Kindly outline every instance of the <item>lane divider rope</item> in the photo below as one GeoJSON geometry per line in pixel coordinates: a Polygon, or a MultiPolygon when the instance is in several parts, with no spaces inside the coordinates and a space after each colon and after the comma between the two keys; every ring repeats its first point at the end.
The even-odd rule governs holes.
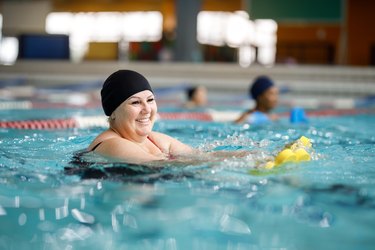
{"type": "MultiPolygon", "coordinates": [[[[56,119],[34,120],[4,121],[0,121],[0,128],[19,129],[49,130],[58,129],[83,128],[104,127],[108,127],[107,117],[99,115],[99,116],[74,117],[65,119],[56,119]]],[[[234,121],[234,118],[238,116],[239,112],[221,111],[210,111],[208,112],[169,112],[159,113],[159,119],[164,120],[193,120],[204,121],[227,122],[234,121]]],[[[308,117],[333,116],[354,115],[368,113],[375,113],[375,110],[360,109],[336,110],[333,109],[329,110],[324,110],[310,111],[306,112],[308,117]]],[[[280,116],[285,117],[289,115],[288,113],[281,113],[280,116]]]]}
{"type": "Polygon", "coordinates": [[[34,120],[12,121],[1,121],[0,124],[0,128],[22,129],[47,130],[45,129],[61,129],[76,128],[77,126],[76,120],[72,118],[68,119],[58,119],[38,120],[34,120]]]}
{"type": "MultiPolygon", "coordinates": [[[[81,128],[104,127],[108,127],[107,116],[88,116],[86,117],[76,117],[65,119],[57,119],[35,120],[6,121],[0,121],[0,128],[21,129],[47,130],[58,129],[81,128]]],[[[208,113],[159,113],[160,119],[165,120],[192,120],[209,121],[213,121],[212,116],[208,113]]]]}

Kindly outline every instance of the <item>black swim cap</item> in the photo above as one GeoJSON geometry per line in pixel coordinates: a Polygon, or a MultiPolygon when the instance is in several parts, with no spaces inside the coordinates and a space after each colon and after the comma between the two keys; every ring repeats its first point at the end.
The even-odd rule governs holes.
{"type": "Polygon", "coordinates": [[[272,80],[266,76],[260,76],[254,81],[250,89],[250,94],[254,100],[256,100],[258,96],[259,96],[268,89],[273,86],[274,86],[274,84],[272,80]]]}
{"type": "Polygon", "coordinates": [[[110,75],[105,81],[102,88],[101,93],[102,106],[105,114],[109,117],[115,109],[123,102],[131,96],[137,93],[145,90],[149,90],[153,92],[151,87],[148,81],[144,76],[137,72],[130,70],[118,70],[110,75]]]}
{"type": "Polygon", "coordinates": [[[187,95],[188,100],[191,100],[193,97],[198,87],[192,86],[194,87],[190,87],[188,88],[186,93],[187,95]]]}

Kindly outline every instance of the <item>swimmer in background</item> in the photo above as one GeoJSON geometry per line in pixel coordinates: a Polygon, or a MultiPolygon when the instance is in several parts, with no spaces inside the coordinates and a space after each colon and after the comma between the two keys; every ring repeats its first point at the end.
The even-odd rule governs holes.
{"type": "Polygon", "coordinates": [[[187,101],[184,106],[189,109],[198,108],[204,108],[207,104],[207,89],[203,86],[195,86],[187,89],[186,93],[187,99],[187,101]]]}
{"type": "Polygon", "coordinates": [[[235,123],[244,123],[257,124],[266,123],[272,121],[278,120],[278,116],[276,114],[272,114],[271,111],[277,106],[278,102],[278,97],[279,91],[270,78],[266,76],[258,76],[255,80],[250,87],[249,92],[250,96],[255,100],[255,108],[250,109],[241,114],[235,121],[235,123]]]}
{"type": "Polygon", "coordinates": [[[104,82],[101,92],[101,100],[104,113],[108,116],[109,128],[98,135],[87,148],[86,152],[93,152],[111,159],[118,160],[128,163],[134,163],[136,164],[161,161],[162,164],[164,160],[180,162],[202,162],[215,160],[211,157],[222,160],[227,157],[242,157],[251,153],[244,151],[225,151],[201,152],[163,133],[153,131],[153,126],[157,117],[157,106],[154,93],[148,81],[144,76],[137,72],[129,70],[119,70],[110,75],[104,82]]]}

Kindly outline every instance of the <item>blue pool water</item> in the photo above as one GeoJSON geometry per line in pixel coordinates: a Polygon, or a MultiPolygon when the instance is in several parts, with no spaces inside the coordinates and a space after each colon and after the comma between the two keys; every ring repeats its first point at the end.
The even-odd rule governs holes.
{"type": "MultiPolygon", "coordinates": [[[[251,156],[242,159],[230,158],[220,161],[192,164],[168,165],[158,173],[145,171],[140,165],[133,176],[114,175],[107,179],[83,179],[78,175],[65,174],[64,168],[68,166],[75,152],[86,147],[103,128],[57,130],[53,131],[0,129],[0,249],[372,249],[375,245],[375,134],[374,129],[375,115],[354,115],[348,116],[311,118],[308,124],[291,124],[286,120],[264,126],[246,126],[223,123],[195,121],[158,121],[154,129],[168,134],[204,151],[223,150],[250,150],[254,152],[251,156]],[[303,135],[313,140],[313,161],[287,165],[274,172],[257,175],[249,174],[259,159],[273,155],[286,144],[303,135]]],[[[96,110],[66,110],[1,110],[0,115],[10,120],[56,118],[95,114],[102,111],[96,110]]],[[[130,166],[136,170],[138,166],[130,166]]]]}

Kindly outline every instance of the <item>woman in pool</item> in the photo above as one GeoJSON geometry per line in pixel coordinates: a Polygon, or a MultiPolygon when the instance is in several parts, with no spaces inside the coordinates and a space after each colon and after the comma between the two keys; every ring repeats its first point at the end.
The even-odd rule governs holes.
{"type": "Polygon", "coordinates": [[[165,134],[153,131],[153,126],[157,116],[157,107],[152,88],[146,78],[142,75],[134,71],[128,70],[119,70],[110,75],[105,81],[102,88],[101,93],[102,106],[106,115],[109,116],[109,128],[97,136],[87,149],[93,151],[101,155],[131,163],[140,163],[171,159],[181,155],[191,154],[193,150],[191,147],[165,134]]]}
{"type": "Polygon", "coordinates": [[[253,82],[249,90],[250,96],[255,100],[256,104],[255,108],[250,109],[241,114],[241,116],[235,120],[235,123],[241,123],[245,122],[253,124],[258,124],[265,123],[279,119],[277,115],[270,113],[277,106],[278,100],[278,89],[270,78],[266,76],[260,76],[253,82]]]}

